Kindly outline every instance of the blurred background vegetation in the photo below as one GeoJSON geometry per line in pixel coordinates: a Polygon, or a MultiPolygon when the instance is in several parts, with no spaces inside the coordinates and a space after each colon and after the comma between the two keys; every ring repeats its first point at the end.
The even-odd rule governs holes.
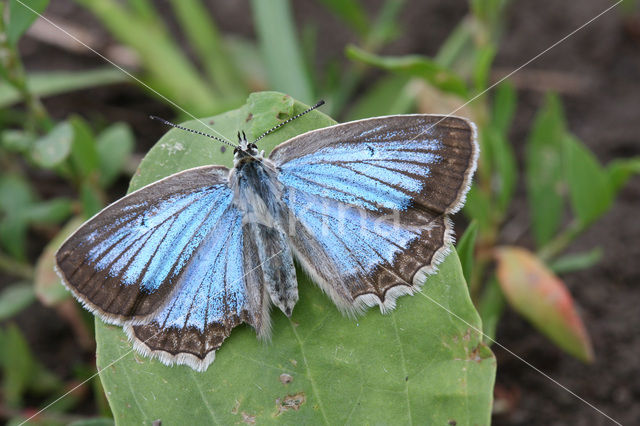
{"type": "MultiPolygon", "coordinates": [[[[575,6],[519,0],[479,0],[447,2],[333,0],[220,2],[193,0],[69,0],[60,2],[11,0],[0,3],[0,312],[0,421],[16,423],[95,373],[92,320],[61,286],[52,269],[55,249],[82,222],[122,194],[142,155],[166,129],[146,121],[150,113],[180,121],[220,113],[241,105],[251,91],[278,90],[309,104],[325,99],[324,111],[339,121],[410,112],[454,114],[472,118],[479,127],[482,152],[476,180],[464,210],[465,221],[458,217],[459,253],[472,298],[482,318],[489,345],[494,337],[621,421],[639,416],[630,406],[640,393],[636,354],[640,346],[630,312],[640,304],[638,288],[637,243],[640,232],[631,208],[637,208],[640,161],[640,82],[640,17],[636,2],[629,0],[505,82],[500,79],[613,3],[593,0],[575,6]],[[615,217],[601,220],[614,207],[615,217]],[[35,11],[52,20],[36,19],[35,11]]],[[[596,414],[494,348],[499,363],[494,405],[495,423],[514,424],[592,417],[596,414]],[[572,407],[574,417],[562,417],[563,407],[572,407]],[[537,408],[553,399],[557,405],[543,410],[537,408]]],[[[44,424],[66,424],[99,417],[108,425],[110,413],[97,376],[37,418],[44,424]]]]}

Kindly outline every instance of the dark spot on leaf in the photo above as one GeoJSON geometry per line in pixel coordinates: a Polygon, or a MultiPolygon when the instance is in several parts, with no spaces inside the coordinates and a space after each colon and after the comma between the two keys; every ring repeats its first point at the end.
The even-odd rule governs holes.
{"type": "Polygon", "coordinates": [[[210,119],[209,122],[210,126],[211,125],[215,124],[213,119],[210,119]]]}
{"type": "Polygon", "coordinates": [[[245,122],[249,122],[253,117],[253,114],[250,112],[247,116],[245,120],[245,122]]]}
{"type": "Polygon", "coordinates": [[[247,424],[255,424],[256,422],[256,416],[254,415],[249,414],[245,412],[243,412],[241,413],[242,417],[242,421],[247,424]]]}
{"type": "Polygon", "coordinates": [[[276,416],[277,416],[286,411],[292,410],[296,411],[299,410],[300,406],[306,402],[306,396],[303,391],[293,395],[288,395],[281,399],[280,398],[276,399],[276,405],[277,411],[276,416]]]}
{"type": "Polygon", "coordinates": [[[405,381],[408,381],[409,377],[407,375],[405,378],[405,381]]]}
{"type": "Polygon", "coordinates": [[[281,383],[285,385],[290,383],[293,381],[293,377],[291,375],[284,373],[279,376],[279,381],[280,379],[281,383]]]}
{"type": "Polygon", "coordinates": [[[277,119],[282,121],[288,118],[289,115],[287,113],[283,112],[279,112],[276,117],[277,117],[277,119]]]}
{"type": "Polygon", "coordinates": [[[456,426],[457,424],[458,423],[454,420],[449,420],[448,423],[449,426],[456,426]]]}
{"type": "Polygon", "coordinates": [[[465,341],[470,341],[471,334],[471,330],[469,329],[468,328],[464,336],[461,338],[465,341]]]}
{"type": "Polygon", "coordinates": [[[225,146],[221,146],[220,149],[221,153],[224,153],[226,151],[226,147],[225,146]]]}
{"type": "Polygon", "coordinates": [[[469,353],[468,358],[470,361],[474,361],[478,363],[482,362],[483,359],[480,354],[480,345],[482,345],[482,343],[480,343],[469,353]]]}
{"type": "Polygon", "coordinates": [[[152,421],[152,426],[160,426],[162,425],[162,421],[161,419],[157,419],[157,420],[152,421]]]}

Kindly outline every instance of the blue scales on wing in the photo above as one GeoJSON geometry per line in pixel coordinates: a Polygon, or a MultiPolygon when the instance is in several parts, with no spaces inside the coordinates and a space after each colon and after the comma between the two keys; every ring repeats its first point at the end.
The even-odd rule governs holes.
{"type": "Polygon", "coordinates": [[[243,271],[243,237],[240,213],[232,203],[233,193],[227,184],[228,168],[208,166],[182,172],[138,190],[103,210],[66,241],[57,254],[57,266],[68,287],[86,306],[107,322],[123,324],[139,349],[156,354],[162,359],[189,363],[194,366],[205,365],[203,360],[217,349],[233,328],[244,321],[259,326],[260,319],[251,314],[243,271]]]}
{"type": "Polygon", "coordinates": [[[369,119],[335,126],[301,135],[277,147],[269,157],[278,167],[280,180],[286,189],[284,199],[297,221],[296,230],[290,238],[299,261],[322,288],[345,310],[359,310],[366,306],[379,305],[383,309],[393,308],[397,296],[415,291],[444,256],[453,237],[448,216],[460,208],[470,184],[478,152],[473,125],[466,120],[454,117],[414,115],[369,119]]]}

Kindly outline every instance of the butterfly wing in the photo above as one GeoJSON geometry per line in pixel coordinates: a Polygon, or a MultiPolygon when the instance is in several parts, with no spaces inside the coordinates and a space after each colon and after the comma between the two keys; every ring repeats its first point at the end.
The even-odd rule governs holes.
{"type": "Polygon", "coordinates": [[[178,277],[210,230],[221,218],[232,198],[231,192],[225,183],[228,169],[219,167],[206,167],[191,170],[173,175],[134,192],[107,207],[87,222],[63,243],[56,256],[58,270],[70,290],[90,309],[109,322],[120,324],[131,320],[143,322],[157,310],[175,290],[178,277]]]}
{"type": "Polygon", "coordinates": [[[134,346],[145,355],[157,357],[166,364],[186,364],[199,371],[205,370],[214,359],[216,351],[230,334],[232,329],[243,322],[251,324],[261,337],[268,335],[270,328],[268,307],[269,303],[259,257],[252,252],[251,239],[246,237],[250,234],[242,224],[242,217],[235,208],[228,208],[221,219],[211,231],[211,237],[206,239],[197,249],[190,264],[177,282],[178,291],[171,299],[148,323],[140,325],[125,324],[125,331],[134,342],[134,346]]]}
{"type": "Polygon", "coordinates": [[[132,193],[104,209],[68,238],[56,254],[57,269],[67,286],[81,302],[105,321],[124,325],[138,350],[156,355],[166,362],[185,362],[202,369],[212,361],[213,353],[236,325],[244,321],[254,326],[260,335],[268,332],[268,317],[262,304],[264,287],[260,276],[254,273],[244,274],[245,268],[253,268],[255,259],[245,257],[244,236],[241,213],[232,203],[233,193],[227,183],[229,170],[224,167],[206,166],[177,173],[132,193]]]}
{"type": "Polygon", "coordinates": [[[269,157],[279,167],[279,178],[285,188],[284,200],[298,222],[296,230],[290,238],[299,261],[316,281],[340,307],[347,311],[360,310],[366,306],[379,305],[383,309],[393,309],[397,296],[415,291],[443,258],[453,237],[448,215],[462,208],[474,172],[478,154],[475,126],[462,118],[422,115],[371,118],[305,133],[277,147],[269,157]]]}

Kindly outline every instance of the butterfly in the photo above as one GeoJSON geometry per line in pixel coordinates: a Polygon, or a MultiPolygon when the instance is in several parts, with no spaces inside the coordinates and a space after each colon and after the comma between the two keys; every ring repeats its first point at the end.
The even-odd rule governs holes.
{"type": "MultiPolygon", "coordinates": [[[[475,170],[479,151],[475,124],[461,117],[415,114],[378,117],[339,124],[301,134],[277,146],[267,157],[258,148],[259,139],[283,125],[276,126],[251,143],[239,132],[233,168],[214,165],[193,168],[172,175],[144,187],[107,206],[73,233],[56,253],[56,269],[69,290],[86,308],[108,323],[121,325],[137,350],[144,355],[157,358],[167,365],[184,364],[202,372],[214,361],[215,353],[236,326],[248,322],[262,339],[270,335],[270,304],[290,316],[299,297],[294,259],[344,314],[357,314],[376,304],[384,312],[394,309],[397,297],[416,292],[447,254],[454,239],[450,216],[462,207],[475,170]]],[[[316,109],[319,104],[288,120],[316,109]]]]}

